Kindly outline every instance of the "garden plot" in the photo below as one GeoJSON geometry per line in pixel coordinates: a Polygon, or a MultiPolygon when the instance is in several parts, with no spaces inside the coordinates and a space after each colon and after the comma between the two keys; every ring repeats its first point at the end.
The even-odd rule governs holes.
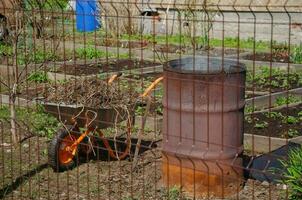
{"type": "MultiPolygon", "coordinates": [[[[195,198],[187,196],[179,187],[164,188],[161,183],[161,152],[160,148],[150,149],[141,153],[137,170],[132,168],[132,164],[128,159],[119,161],[107,160],[106,154],[101,154],[102,148],[95,158],[85,160],[75,169],[60,173],[54,173],[47,165],[47,139],[35,137],[24,142],[15,149],[11,146],[3,148],[0,152],[0,160],[4,160],[4,165],[0,166],[0,175],[4,177],[0,191],[0,197],[20,199],[22,200],[43,198],[58,199],[68,199],[72,198],[79,199],[99,199],[106,198],[119,199],[121,196],[129,198],[155,200],[161,199],[165,200],[173,198],[176,199],[180,198],[188,200],[192,200],[195,198]]],[[[248,179],[239,194],[225,199],[232,200],[238,199],[249,200],[252,196],[256,199],[265,200],[271,198],[277,199],[286,192],[282,184],[275,185],[250,179],[248,179]],[[266,191],[270,189],[270,194],[266,191]]],[[[9,137],[4,140],[9,143],[9,137]]]]}
{"type": "Polygon", "coordinates": [[[245,140],[246,148],[250,148],[253,147],[253,150],[257,152],[268,152],[276,149],[286,144],[290,141],[302,144],[302,117],[301,119],[302,113],[302,98],[301,94],[296,94],[296,96],[283,94],[272,101],[269,100],[272,99],[268,96],[256,97],[259,98],[263,98],[267,101],[264,104],[263,101],[254,102],[253,106],[247,106],[245,113],[245,140]],[[271,105],[270,102],[275,102],[271,105]]]}
{"type": "MultiPolygon", "coordinates": [[[[160,148],[153,149],[149,149],[141,154],[137,170],[133,170],[130,160],[113,161],[109,162],[103,159],[99,153],[96,158],[87,160],[75,169],[62,173],[53,173],[51,169],[47,167],[46,163],[47,147],[47,137],[42,137],[38,138],[34,137],[22,143],[20,149],[9,150],[11,147],[6,148],[4,153],[0,152],[1,158],[7,161],[3,167],[6,173],[4,187],[6,197],[13,197],[18,199],[41,198],[45,197],[61,199],[75,198],[92,199],[99,199],[105,197],[110,197],[116,199],[133,196],[138,199],[167,199],[172,197],[187,196],[179,188],[175,187],[168,189],[164,189],[161,185],[161,153],[160,148]],[[17,187],[9,184],[10,183],[20,179],[22,180],[17,187]],[[22,158],[20,162],[21,154],[18,152],[22,152],[22,158]],[[28,173],[33,170],[36,173],[28,173]],[[79,186],[78,183],[86,183],[79,186]]],[[[251,195],[258,199],[266,199],[272,197],[279,198],[282,194],[283,190],[281,185],[277,186],[252,180],[248,180],[243,189],[238,195],[227,199],[250,199],[251,195]],[[272,189],[271,193],[266,192],[269,188],[272,189]],[[259,193],[253,193],[256,189],[259,193]]],[[[128,91],[132,88],[142,89],[142,85],[130,87],[129,80],[134,84],[143,84],[145,89],[155,78],[161,75],[159,72],[147,75],[133,74],[125,74],[126,80],[121,79],[115,82],[128,91]]],[[[61,102],[66,98],[69,99],[68,103],[73,103],[77,97],[71,95],[73,89],[64,85],[58,94],[62,94],[61,100],[56,96],[50,97],[50,100],[61,102]]],[[[155,134],[153,130],[145,130],[144,138],[148,141],[155,138],[161,138],[160,132],[155,134]]],[[[160,85],[157,90],[153,93],[153,98],[161,100],[162,91],[160,85]]],[[[136,109],[136,113],[141,116],[144,111],[145,105],[143,102],[141,108],[136,109]]],[[[106,136],[112,136],[112,130],[106,130],[106,136]]],[[[138,129],[137,125],[132,132],[134,137],[138,129]]],[[[89,88],[89,86],[84,86],[81,89],[89,88]]],[[[4,142],[9,143],[9,137],[4,142]]],[[[81,100],[85,101],[85,94],[81,100]]],[[[194,199],[189,197],[182,197],[188,199],[194,199]]],[[[78,93],[84,93],[80,89],[78,93]]],[[[80,83],[75,86],[80,86],[80,83]]],[[[50,127],[48,125],[43,127],[50,127]]]]}
{"type": "Polygon", "coordinates": [[[302,45],[294,47],[292,47],[289,51],[289,46],[285,44],[284,45],[280,44],[273,44],[273,46],[271,52],[259,52],[242,55],[242,59],[269,62],[284,63],[288,63],[301,64],[302,62],[302,45]]]}
{"type": "Polygon", "coordinates": [[[287,144],[289,141],[301,143],[302,135],[301,126],[302,128],[301,108],[302,100],[302,74],[293,70],[288,71],[264,66],[253,74],[248,71],[247,80],[247,87],[246,96],[249,97],[246,101],[245,120],[245,145],[247,149],[253,148],[254,151],[259,152],[268,152],[277,149],[282,146],[287,144]]]}
{"type": "Polygon", "coordinates": [[[302,87],[302,73],[300,72],[296,72],[293,70],[288,71],[279,69],[271,68],[267,66],[263,66],[253,73],[249,71],[247,74],[246,90],[247,98],[255,97],[256,96],[285,91],[294,89],[302,87]]]}
{"type": "Polygon", "coordinates": [[[77,61],[77,63],[69,62],[61,65],[57,67],[53,67],[50,72],[47,73],[51,80],[67,80],[71,78],[87,78],[97,76],[107,76],[115,72],[138,71],[144,71],[157,68],[161,68],[160,64],[158,63],[146,60],[141,61],[141,60],[120,59],[120,60],[99,61],[87,63],[84,61],[77,61]]]}
{"type": "Polygon", "coordinates": [[[134,49],[139,49],[146,48],[149,44],[149,42],[145,40],[139,41],[141,40],[122,40],[106,38],[105,39],[101,39],[97,40],[91,39],[87,42],[90,44],[91,44],[99,46],[112,47],[116,47],[134,49]]]}
{"type": "Polygon", "coordinates": [[[269,112],[259,112],[250,114],[248,113],[245,118],[246,119],[245,124],[245,132],[257,135],[272,137],[283,138],[288,139],[297,137],[302,136],[302,101],[296,106],[286,108],[286,107],[276,110],[269,112]]]}
{"type": "Polygon", "coordinates": [[[239,55],[239,53],[244,53],[245,51],[232,48],[226,48],[224,49],[217,47],[202,48],[194,50],[191,47],[181,46],[173,44],[167,44],[169,45],[163,44],[157,44],[155,45],[154,46],[153,51],[159,53],[167,53],[174,54],[172,53],[181,54],[192,55],[194,52],[194,55],[199,56],[214,56],[212,57],[230,56],[239,55]]]}
{"type": "Polygon", "coordinates": [[[104,58],[118,58],[122,59],[129,58],[129,53],[125,52],[120,52],[119,54],[115,51],[111,51],[105,48],[99,48],[93,45],[85,45],[64,43],[60,41],[56,42],[59,44],[52,44],[52,41],[45,40],[47,41],[37,41],[37,44],[33,47],[22,46],[18,47],[18,51],[17,56],[14,54],[12,45],[4,44],[0,44],[0,64],[5,65],[13,65],[18,64],[19,66],[33,64],[43,64],[53,62],[65,61],[82,59],[88,60],[104,58]],[[52,47],[50,48],[45,48],[46,45],[52,47]]]}

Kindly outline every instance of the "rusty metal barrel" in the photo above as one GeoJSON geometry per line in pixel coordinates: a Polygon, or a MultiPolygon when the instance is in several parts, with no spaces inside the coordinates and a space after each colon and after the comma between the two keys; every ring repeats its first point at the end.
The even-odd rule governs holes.
{"type": "Polygon", "coordinates": [[[245,81],[246,71],[244,65],[234,61],[229,61],[216,58],[188,57],[167,62],[164,67],[164,90],[163,105],[164,109],[163,132],[163,163],[162,167],[163,177],[163,181],[166,186],[180,186],[183,190],[193,196],[212,196],[223,197],[236,193],[242,182],[243,172],[241,155],[243,151],[243,134],[245,95],[245,81]]]}

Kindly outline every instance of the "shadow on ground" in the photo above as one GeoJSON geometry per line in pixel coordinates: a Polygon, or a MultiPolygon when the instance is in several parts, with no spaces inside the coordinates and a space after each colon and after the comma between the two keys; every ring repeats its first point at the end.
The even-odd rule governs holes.
{"type": "Polygon", "coordinates": [[[48,167],[48,164],[46,163],[44,163],[29,171],[27,173],[20,176],[14,181],[10,184],[1,189],[0,190],[0,199],[2,199],[6,196],[8,195],[15,190],[21,185],[29,179],[37,174],[48,167]]]}
{"type": "MultiPolygon", "coordinates": [[[[86,156],[86,158],[82,159],[81,158],[82,162],[87,162],[92,159],[92,160],[109,161],[115,161],[116,159],[111,158],[109,154],[108,149],[106,149],[104,144],[102,140],[101,139],[97,137],[93,139],[95,140],[94,153],[93,152],[86,156]]],[[[124,153],[127,147],[127,139],[122,137],[121,137],[114,140],[114,138],[105,138],[107,139],[109,144],[112,149],[117,151],[119,154],[124,153]]],[[[149,150],[151,150],[157,147],[158,145],[154,142],[145,140],[141,140],[140,148],[138,154],[140,155],[149,150]]],[[[129,160],[130,162],[134,155],[138,139],[132,137],[131,142],[131,146],[129,154],[124,160],[129,160]]]]}
{"type": "Polygon", "coordinates": [[[282,181],[283,175],[286,170],[284,166],[283,164],[282,166],[282,161],[286,161],[288,158],[288,154],[291,150],[299,148],[301,148],[301,146],[302,145],[291,142],[288,143],[288,144],[281,147],[273,151],[253,158],[251,157],[245,156],[243,157],[244,163],[244,169],[245,178],[249,178],[260,181],[261,182],[266,181],[270,183],[281,183],[282,181]]]}
{"type": "MultiPolygon", "coordinates": [[[[44,163],[31,170],[24,174],[18,177],[11,183],[0,189],[0,199],[2,199],[10,194],[20,186],[30,179],[32,177],[39,173],[45,169],[48,168],[48,163],[44,163]]],[[[108,151],[105,147],[103,142],[100,139],[96,138],[95,140],[97,145],[94,148],[95,154],[91,153],[89,155],[83,156],[81,157],[79,165],[89,162],[90,160],[101,161],[115,161],[114,159],[110,158],[108,151]]],[[[114,143],[114,139],[112,138],[108,138],[108,142],[113,150],[116,145],[118,152],[124,152],[126,148],[126,138],[120,138],[116,139],[116,144],[114,143]]],[[[140,149],[139,154],[141,154],[147,151],[157,147],[157,146],[154,142],[142,140],[140,149]]],[[[131,146],[129,155],[124,159],[130,161],[134,154],[136,145],[137,143],[137,139],[131,139],[131,146]]]]}

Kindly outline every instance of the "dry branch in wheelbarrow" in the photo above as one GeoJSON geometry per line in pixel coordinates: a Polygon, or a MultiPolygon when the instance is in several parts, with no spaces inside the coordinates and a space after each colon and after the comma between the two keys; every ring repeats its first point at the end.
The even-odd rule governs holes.
{"type": "Polygon", "coordinates": [[[47,101],[55,103],[62,103],[70,105],[74,104],[78,104],[82,105],[86,107],[95,108],[104,108],[123,107],[132,105],[138,95],[135,91],[127,90],[122,90],[118,82],[114,82],[110,84],[102,80],[98,79],[87,79],[83,80],[70,81],[65,83],[59,84],[53,84],[49,87],[47,92],[48,94],[47,101]]]}

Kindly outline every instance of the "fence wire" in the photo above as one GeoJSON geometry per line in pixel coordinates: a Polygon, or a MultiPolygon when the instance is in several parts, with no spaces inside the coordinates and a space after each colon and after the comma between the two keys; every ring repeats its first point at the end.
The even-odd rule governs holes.
{"type": "Polygon", "coordinates": [[[0,199],[119,199],[123,200],[192,199],[302,199],[302,45],[301,0],[254,0],[231,1],[227,0],[187,1],[165,0],[0,0],[0,199]]]}

